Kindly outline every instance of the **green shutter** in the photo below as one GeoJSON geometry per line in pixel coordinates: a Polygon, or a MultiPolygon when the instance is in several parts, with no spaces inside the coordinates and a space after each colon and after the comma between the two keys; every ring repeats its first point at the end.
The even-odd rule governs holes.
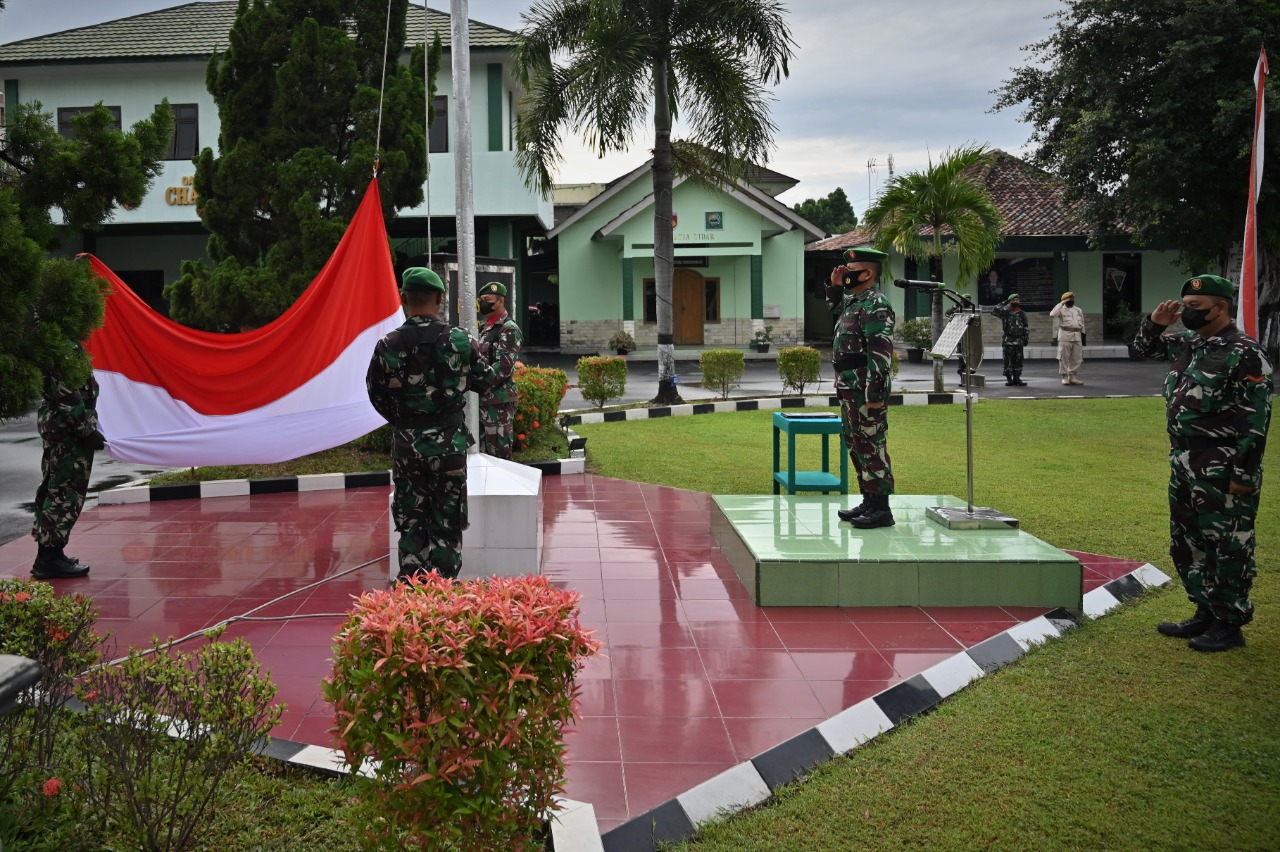
{"type": "Polygon", "coordinates": [[[503,137],[504,123],[502,119],[503,109],[503,92],[502,65],[498,63],[487,64],[488,89],[488,151],[503,151],[503,137]]]}
{"type": "Polygon", "coordinates": [[[623,259],[623,278],[622,297],[623,317],[624,321],[634,320],[634,283],[633,260],[630,256],[623,259]]]}
{"type": "Polygon", "coordinates": [[[763,259],[761,255],[751,255],[750,260],[751,284],[751,319],[763,319],[763,259]]]}

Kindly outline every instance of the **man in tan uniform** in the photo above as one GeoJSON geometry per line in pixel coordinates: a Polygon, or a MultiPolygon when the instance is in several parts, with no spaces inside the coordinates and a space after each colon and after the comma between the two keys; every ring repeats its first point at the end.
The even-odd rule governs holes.
{"type": "Polygon", "coordinates": [[[1059,303],[1050,311],[1050,317],[1057,322],[1057,340],[1059,367],[1062,385],[1084,385],[1077,375],[1083,360],[1083,348],[1085,336],[1085,318],[1083,310],[1075,305],[1074,292],[1068,291],[1062,295],[1059,303]]]}

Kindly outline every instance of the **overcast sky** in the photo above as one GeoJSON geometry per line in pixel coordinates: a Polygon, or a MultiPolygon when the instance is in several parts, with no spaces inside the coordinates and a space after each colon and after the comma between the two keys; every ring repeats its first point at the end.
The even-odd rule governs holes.
{"type": "MultiPolygon", "coordinates": [[[[1064,6],[1064,0],[789,0],[790,23],[798,51],[789,77],[777,88],[773,114],[778,127],[777,149],[770,166],[801,181],[781,199],[791,205],[843,186],[860,217],[888,174],[887,161],[892,156],[896,173],[925,167],[928,158],[971,141],[1024,154],[1029,133],[1015,109],[989,115],[995,96],[990,93],[1029,57],[1021,48],[1048,35],[1053,23],[1045,18],[1064,6]]],[[[174,0],[8,0],[0,16],[0,44],[182,4],[174,0]]],[[[611,180],[647,160],[652,142],[652,129],[635,139],[630,152],[600,161],[576,142],[568,144],[559,182],[574,183],[611,180]]],[[[531,0],[474,0],[468,4],[471,19],[516,31],[522,27],[520,16],[531,0]]],[[[447,10],[448,0],[434,0],[431,8],[447,10]]]]}

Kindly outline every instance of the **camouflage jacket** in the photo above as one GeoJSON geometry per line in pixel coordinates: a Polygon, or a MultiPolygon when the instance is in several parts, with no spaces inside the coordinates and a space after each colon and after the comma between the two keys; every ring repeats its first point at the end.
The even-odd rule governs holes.
{"type": "Polygon", "coordinates": [[[99,386],[91,372],[87,382],[83,387],[74,388],[52,376],[45,376],[40,405],[37,412],[37,428],[42,438],[51,442],[72,441],[90,436],[99,429],[96,407],[99,386]]]}
{"type": "Polygon", "coordinates": [[[994,308],[991,313],[1002,321],[1002,345],[1020,345],[1025,346],[1029,340],[1028,322],[1026,313],[1020,309],[1016,312],[1002,303],[994,308]]]}
{"type": "Polygon", "coordinates": [[[486,324],[480,334],[480,351],[486,362],[497,367],[497,372],[494,385],[480,396],[480,406],[485,407],[500,405],[515,405],[519,398],[513,378],[514,367],[519,360],[523,339],[521,331],[506,311],[486,324]]]}
{"type": "Polygon", "coordinates": [[[828,303],[833,313],[837,316],[834,328],[833,353],[839,384],[858,390],[867,402],[887,402],[891,392],[893,344],[892,338],[896,315],[888,299],[878,287],[872,287],[858,294],[847,292],[837,299],[829,299],[828,303]],[[855,361],[865,360],[865,365],[842,370],[840,363],[843,356],[853,356],[855,361]]]}
{"type": "Polygon", "coordinates": [[[462,330],[433,317],[412,315],[403,325],[389,333],[376,344],[366,377],[369,399],[376,411],[393,425],[392,457],[429,456],[464,453],[473,440],[467,431],[463,417],[467,390],[484,391],[493,384],[497,368],[485,363],[472,339],[462,330]]]}
{"type": "Polygon", "coordinates": [[[1260,485],[1264,452],[1272,399],[1272,366],[1261,346],[1231,323],[1215,336],[1205,338],[1192,331],[1168,333],[1148,316],[1143,321],[1133,345],[1136,352],[1146,357],[1162,354],[1171,360],[1170,370],[1165,379],[1164,394],[1167,404],[1167,426],[1171,438],[1221,439],[1223,445],[1235,447],[1231,481],[1255,488],[1260,485]]]}

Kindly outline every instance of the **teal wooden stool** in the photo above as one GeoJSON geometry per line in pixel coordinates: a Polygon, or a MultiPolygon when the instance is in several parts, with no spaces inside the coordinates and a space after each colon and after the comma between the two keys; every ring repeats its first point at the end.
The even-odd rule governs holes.
{"type": "Polygon", "coordinates": [[[829,414],[790,414],[780,411],[773,415],[773,494],[779,494],[782,486],[792,495],[798,491],[818,491],[825,494],[833,492],[848,494],[848,456],[841,441],[839,446],[840,460],[840,472],[838,476],[830,470],[829,442],[831,435],[842,436],[840,417],[829,414]],[[822,471],[797,471],[795,449],[796,435],[813,434],[822,435],[822,471]],[[780,451],[780,438],[784,432],[787,436],[787,457],[785,469],[781,464],[780,451]]]}

